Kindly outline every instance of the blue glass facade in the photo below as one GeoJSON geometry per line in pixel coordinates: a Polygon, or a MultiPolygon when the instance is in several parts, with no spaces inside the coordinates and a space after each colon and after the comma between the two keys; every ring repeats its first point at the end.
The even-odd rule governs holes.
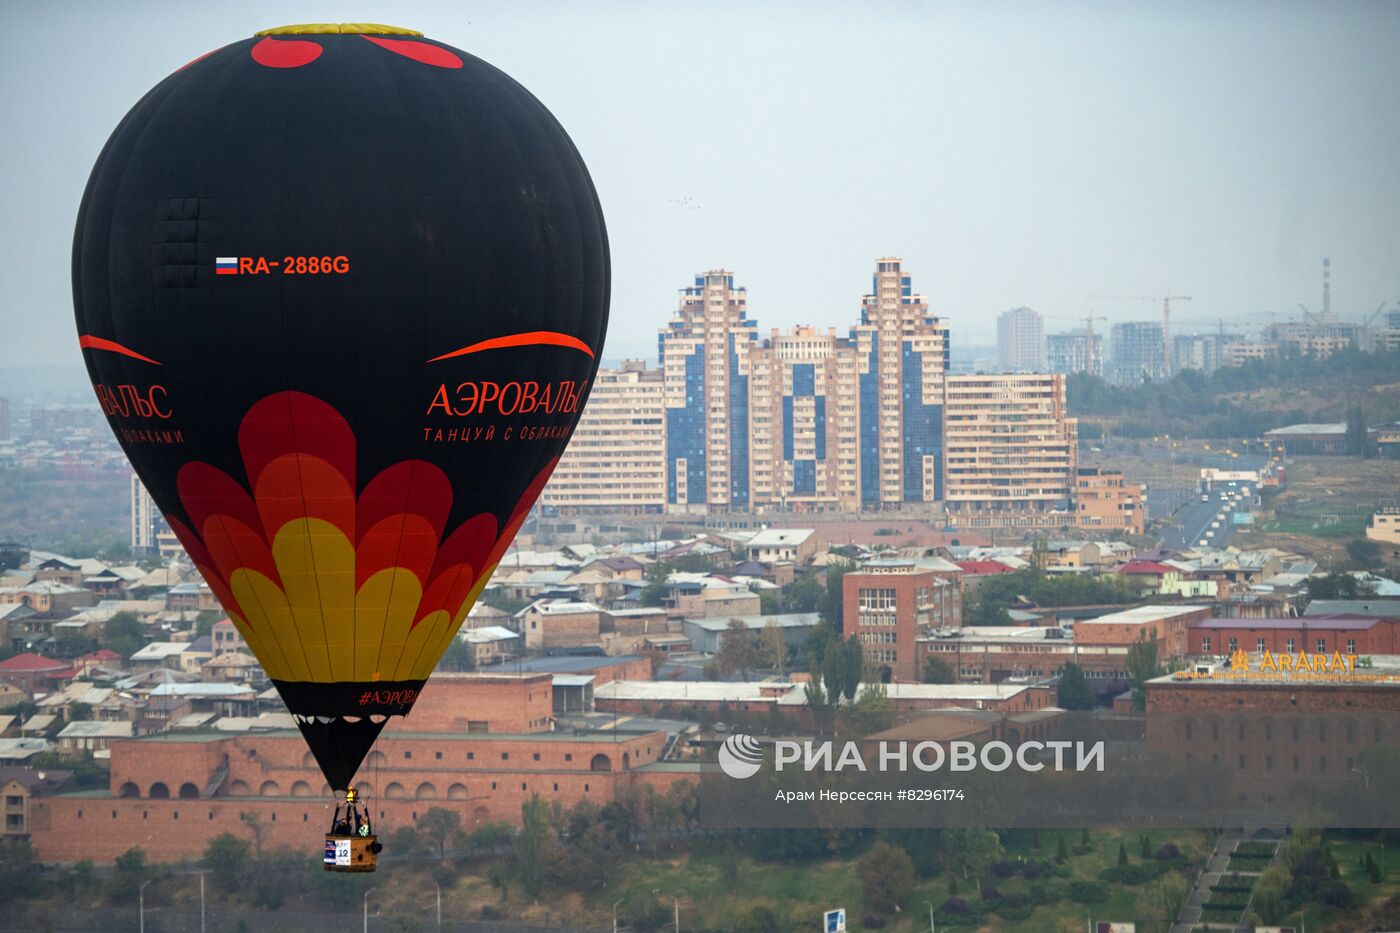
{"type": "Polygon", "coordinates": [[[805,364],[795,364],[792,368],[793,397],[812,397],[815,393],[815,364],[807,363],[805,364]]]}
{"type": "Polygon", "coordinates": [[[794,493],[800,496],[805,495],[810,496],[815,494],[816,474],[816,466],[813,460],[797,460],[793,462],[794,493]]]}
{"type": "Polygon", "coordinates": [[[814,400],[815,412],[815,437],[816,459],[821,460],[826,460],[826,415],[825,396],[816,396],[814,400]]]}
{"type": "MultiPolygon", "coordinates": [[[[736,344],[739,335],[731,333],[729,337],[729,361],[730,387],[728,409],[729,418],[730,482],[731,507],[747,508],[750,499],[749,476],[749,377],[741,374],[736,344]]],[[[732,276],[729,283],[732,289],[732,276]]]]}
{"type": "Polygon", "coordinates": [[[902,401],[904,430],[903,461],[904,498],[905,502],[922,501],[924,497],[923,472],[923,457],[929,455],[934,456],[934,499],[942,500],[942,406],[922,403],[923,354],[914,351],[911,342],[903,342],[902,347],[902,368],[903,372],[902,401]]]}
{"type": "Polygon", "coordinates": [[[872,334],[870,351],[867,363],[868,372],[859,375],[860,449],[860,498],[863,504],[879,502],[880,493],[879,434],[879,409],[878,334],[872,334]]]}
{"type": "Polygon", "coordinates": [[[686,403],[684,408],[666,408],[667,500],[669,504],[679,504],[677,496],[677,461],[683,457],[686,461],[686,504],[704,503],[706,499],[705,392],[704,349],[698,346],[685,360],[685,381],[686,403]]]}
{"type": "Polygon", "coordinates": [[[794,404],[792,396],[783,396],[782,403],[783,459],[787,461],[794,460],[794,404]]]}

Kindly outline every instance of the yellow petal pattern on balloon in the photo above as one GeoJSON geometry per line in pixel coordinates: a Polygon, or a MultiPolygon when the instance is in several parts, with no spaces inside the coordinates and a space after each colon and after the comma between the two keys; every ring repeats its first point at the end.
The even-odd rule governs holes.
{"type": "Polygon", "coordinates": [[[550,461],[533,481],[503,524],[491,513],[470,516],[449,531],[446,526],[453,502],[452,483],[438,467],[420,460],[401,461],[374,475],[357,495],[356,438],[333,407],[304,393],[282,392],[258,402],[245,416],[239,435],[247,485],[206,463],[190,462],[180,469],[177,487],[190,524],[172,518],[171,525],[264,669],[275,682],[312,684],[422,681],[428,676],[461,625],[554,467],[550,461]]]}

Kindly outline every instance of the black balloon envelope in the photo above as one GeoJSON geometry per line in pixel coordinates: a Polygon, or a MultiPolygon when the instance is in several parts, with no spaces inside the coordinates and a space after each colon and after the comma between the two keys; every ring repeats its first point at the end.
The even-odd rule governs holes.
{"type": "Polygon", "coordinates": [[[79,341],[100,403],[127,456],[200,572],[294,714],[332,789],[345,790],[388,716],[406,714],[534,502],[568,441],[596,371],[607,322],[610,265],[603,217],[588,173],[572,142],[548,110],[517,82],[478,58],[404,30],[360,24],[282,28],[225,46],[182,67],[143,97],[114,131],[93,169],[77,223],[72,274],[79,341]]]}

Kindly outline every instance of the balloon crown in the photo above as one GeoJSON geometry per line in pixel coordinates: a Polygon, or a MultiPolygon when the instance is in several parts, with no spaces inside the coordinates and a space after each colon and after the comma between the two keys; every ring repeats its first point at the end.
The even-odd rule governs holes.
{"type": "Polygon", "coordinates": [[[271,28],[255,32],[254,37],[297,35],[319,35],[334,34],[423,36],[421,31],[381,24],[369,23],[315,23],[313,24],[295,24],[271,28]]]}

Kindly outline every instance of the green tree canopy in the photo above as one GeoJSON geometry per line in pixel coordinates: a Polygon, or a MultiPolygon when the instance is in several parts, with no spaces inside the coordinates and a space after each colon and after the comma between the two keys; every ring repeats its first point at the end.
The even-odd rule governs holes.
{"type": "Polygon", "coordinates": [[[913,862],[906,851],[885,841],[876,841],[857,862],[857,874],[860,880],[865,907],[872,912],[887,915],[895,912],[912,891],[915,881],[913,862]]]}

